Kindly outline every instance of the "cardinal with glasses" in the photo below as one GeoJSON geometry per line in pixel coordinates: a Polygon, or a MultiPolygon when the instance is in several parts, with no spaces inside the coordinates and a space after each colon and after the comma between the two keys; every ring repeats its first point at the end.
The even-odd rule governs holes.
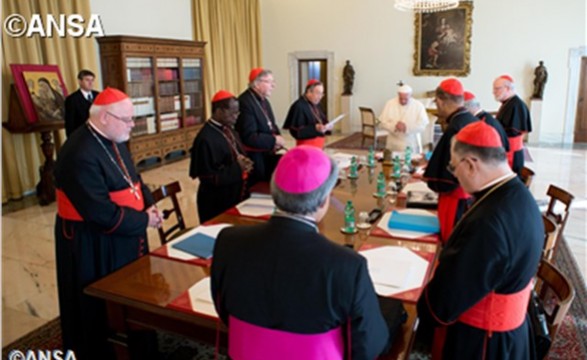
{"type": "MultiPolygon", "coordinates": [[[[133,127],[133,106],[128,96],[117,89],[107,88],[95,98],[90,111],[89,121],[69,137],[58,155],[54,173],[57,190],[57,213],[55,226],[57,282],[64,349],[73,349],[78,359],[109,359],[115,357],[106,341],[108,332],[105,302],[85,294],[83,288],[148,253],[148,247],[146,231],[148,227],[159,227],[162,221],[161,213],[156,209],[152,196],[135,169],[126,145],[133,127]]],[[[128,341],[133,342],[137,333],[133,333],[128,341]]]]}

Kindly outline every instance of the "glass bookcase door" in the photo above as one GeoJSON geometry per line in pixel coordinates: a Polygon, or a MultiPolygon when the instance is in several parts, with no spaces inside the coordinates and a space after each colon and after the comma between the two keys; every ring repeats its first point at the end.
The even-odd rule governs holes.
{"type": "Polygon", "coordinates": [[[157,58],[157,71],[158,93],[158,105],[160,124],[160,131],[163,132],[179,129],[181,126],[182,115],[180,86],[179,69],[179,58],[157,58]]]}
{"type": "Polygon", "coordinates": [[[183,101],[185,110],[185,126],[188,127],[204,123],[203,115],[204,116],[203,110],[202,97],[203,88],[202,79],[202,63],[200,58],[182,58],[183,82],[183,89],[184,97],[183,101]]]}
{"type": "Polygon", "coordinates": [[[154,100],[153,58],[149,57],[126,57],[127,82],[129,95],[133,104],[135,125],[130,136],[137,137],[149,134],[153,134],[157,132],[156,121],[156,116],[154,100]]]}

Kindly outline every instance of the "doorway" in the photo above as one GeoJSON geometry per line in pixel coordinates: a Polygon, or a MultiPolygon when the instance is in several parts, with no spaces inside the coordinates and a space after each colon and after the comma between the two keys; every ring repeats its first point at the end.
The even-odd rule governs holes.
{"type": "Polygon", "coordinates": [[[575,124],[574,133],[574,143],[587,143],[587,57],[581,57],[581,65],[579,87],[579,91],[577,99],[577,107],[575,124]]]}
{"type": "Polygon", "coordinates": [[[324,86],[324,96],[321,100],[319,105],[324,113],[324,114],[328,114],[328,100],[327,81],[328,77],[327,68],[328,63],[326,59],[304,59],[302,60],[298,60],[298,79],[297,84],[298,94],[303,94],[307,83],[311,79],[315,79],[320,81],[324,86]]]}

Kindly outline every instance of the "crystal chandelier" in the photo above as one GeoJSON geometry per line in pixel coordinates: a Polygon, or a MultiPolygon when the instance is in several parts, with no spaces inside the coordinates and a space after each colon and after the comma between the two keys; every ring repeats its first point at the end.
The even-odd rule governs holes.
{"type": "Polygon", "coordinates": [[[395,0],[395,8],[402,11],[413,11],[419,13],[428,13],[449,10],[457,7],[460,1],[456,0],[395,0]]]}

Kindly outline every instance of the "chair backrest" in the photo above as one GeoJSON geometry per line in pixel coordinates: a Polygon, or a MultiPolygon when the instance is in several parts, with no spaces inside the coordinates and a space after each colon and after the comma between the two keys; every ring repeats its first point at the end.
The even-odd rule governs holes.
{"type": "Polygon", "coordinates": [[[301,334],[266,328],[248,323],[233,316],[229,316],[228,335],[228,355],[235,360],[258,359],[269,359],[292,360],[296,359],[315,360],[323,359],[342,360],[344,356],[344,342],[341,327],[319,334],[301,334]]]}
{"type": "Polygon", "coordinates": [[[563,321],[570,307],[575,295],[575,291],[572,285],[566,276],[552,264],[542,258],[537,275],[537,281],[535,287],[537,293],[543,304],[548,325],[551,338],[553,343],[555,336],[560,325],[563,321]]]}
{"type": "Polygon", "coordinates": [[[521,169],[520,176],[523,182],[526,186],[528,188],[530,188],[530,186],[533,180],[534,175],[535,175],[534,171],[528,168],[528,167],[524,167],[521,169]]]}
{"type": "Polygon", "coordinates": [[[158,205],[163,214],[163,219],[168,220],[172,214],[175,214],[176,223],[171,226],[165,226],[166,230],[164,230],[164,226],[158,229],[161,242],[163,245],[168,242],[171,238],[179,232],[186,229],[186,228],[182,213],[177,196],[177,193],[181,192],[181,187],[179,181],[177,181],[164,185],[152,192],[156,204],[166,198],[170,198],[172,207],[168,209],[161,207],[165,204],[158,205]]]}
{"type": "Polygon", "coordinates": [[[362,130],[363,136],[375,138],[377,121],[376,117],[372,109],[364,107],[359,107],[360,112],[361,116],[362,130]]]}
{"type": "Polygon", "coordinates": [[[547,195],[551,197],[547,209],[545,213],[548,217],[556,223],[558,227],[557,242],[562,238],[563,232],[569,215],[570,209],[571,204],[574,198],[574,196],[568,192],[554,185],[550,185],[547,191],[547,195]],[[565,205],[564,209],[561,213],[557,213],[557,211],[555,208],[558,201],[565,205]]]}
{"type": "Polygon", "coordinates": [[[554,221],[544,214],[542,216],[544,227],[544,234],[545,236],[543,250],[543,258],[549,261],[553,258],[553,255],[558,244],[557,239],[558,231],[558,227],[554,221]]]}

